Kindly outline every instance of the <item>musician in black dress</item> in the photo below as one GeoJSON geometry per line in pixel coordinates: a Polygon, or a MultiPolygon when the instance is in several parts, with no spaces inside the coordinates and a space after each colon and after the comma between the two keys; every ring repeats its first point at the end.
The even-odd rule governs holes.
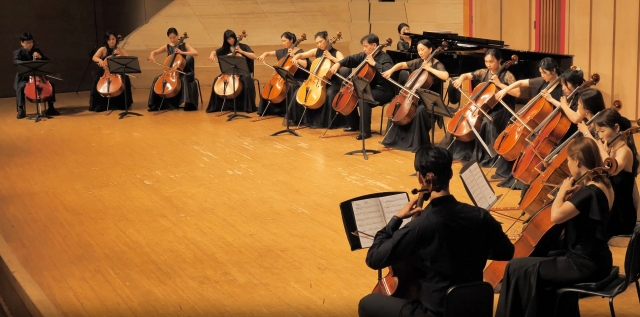
{"type": "Polygon", "coordinates": [[[595,128],[599,139],[598,143],[601,156],[614,157],[618,163],[618,169],[609,175],[612,186],[616,194],[611,211],[611,216],[607,230],[608,237],[620,235],[631,235],[636,225],[637,217],[636,209],[633,198],[634,185],[636,181],[636,177],[638,170],[637,150],[634,144],[628,141],[634,137],[630,136],[629,138],[619,137],[614,141],[613,140],[619,133],[631,127],[629,121],[622,117],[618,111],[610,108],[604,110],[594,121],[595,128]]]}
{"type": "Polygon", "coordinates": [[[606,222],[614,200],[614,192],[608,177],[599,175],[592,179],[586,178],[583,182],[573,185],[574,180],[581,176],[589,170],[604,165],[596,142],[589,138],[576,138],[567,146],[568,156],[567,163],[572,176],[563,182],[551,207],[551,222],[564,225],[564,238],[568,247],[564,255],[545,257],[533,257],[517,258],[510,261],[505,271],[497,307],[496,317],[517,317],[554,316],[557,307],[556,316],[577,316],[575,310],[578,306],[577,297],[565,297],[556,308],[555,289],[579,283],[599,282],[611,273],[612,265],[612,255],[607,244],[606,222]]]}
{"type": "Polygon", "coordinates": [[[95,62],[101,67],[94,79],[89,104],[89,110],[97,112],[119,109],[120,110],[130,109],[132,102],[133,104],[131,89],[131,85],[128,76],[121,76],[126,91],[115,97],[103,97],[97,90],[97,86],[98,82],[105,72],[104,68],[108,68],[107,58],[113,56],[128,56],[127,52],[122,48],[118,48],[119,40],[116,34],[110,31],[106,31],[104,38],[104,44],[95,53],[92,59],[95,62]],[[127,99],[125,104],[125,94],[127,99]]]}
{"type": "MultiPolygon", "coordinates": [[[[512,172],[513,163],[500,158],[497,155],[492,158],[482,145],[475,139],[469,142],[463,142],[456,139],[449,148],[453,155],[454,160],[466,161],[475,160],[483,167],[491,166],[495,163],[495,173],[491,178],[506,178],[510,176],[512,172]]],[[[507,70],[502,71],[499,75],[495,73],[501,68],[502,56],[499,50],[494,49],[490,49],[486,51],[484,58],[486,68],[463,74],[453,82],[453,87],[460,88],[464,80],[472,80],[474,87],[485,82],[490,82],[494,84],[498,90],[505,88],[509,85],[513,84],[516,80],[513,74],[507,70]]],[[[489,120],[486,116],[482,116],[482,121],[481,126],[478,132],[489,149],[492,150],[494,143],[498,136],[507,126],[512,115],[502,104],[498,103],[491,109],[487,112],[493,121],[489,120]]],[[[511,110],[515,110],[515,99],[520,96],[520,89],[509,90],[509,94],[502,100],[511,110]]],[[[452,142],[449,138],[444,144],[448,145],[452,142]]]]}
{"type": "Polygon", "coordinates": [[[165,109],[177,108],[184,103],[184,111],[193,111],[198,109],[198,88],[195,79],[194,57],[199,53],[190,45],[184,42],[177,48],[180,40],[177,29],[172,27],[168,29],[167,34],[170,43],[155,50],[150,53],[149,60],[156,63],[155,56],[166,52],[169,57],[175,53],[182,55],[185,60],[185,66],[183,71],[186,75],[180,74],[181,88],[176,96],[169,98],[163,98],[159,95],[155,93],[154,88],[156,82],[161,75],[157,76],[152,82],[148,104],[148,111],[156,111],[160,108],[165,109]]]}
{"type": "MultiPolygon", "coordinates": [[[[347,116],[347,126],[343,131],[357,131],[361,128],[365,138],[371,138],[371,125],[372,107],[388,103],[394,96],[392,84],[382,76],[382,73],[393,67],[393,61],[387,53],[381,50],[377,51],[375,56],[370,56],[379,45],[379,38],[374,34],[370,34],[363,37],[360,42],[363,46],[363,52],[346,57],[334,65],[331,70],[335,73],[342,66],[349,68],[356,68],[365,60],[369,65],[375,69],[375,75],[369,84],[370,86],[373,99],[378,102],[378,105],[374,105],[364,102],[362,112],[364,126],[360,127],[360,118],[357,108],[347,116]]],[[[359,134],[355,139],[362,140],[362,134],[359,134]]]]}
{"type": "Polygon", "coordinates": [[[407,35],[404,34],[406,33],[410,33],[410,28],[408,24],[406,23],[400,23],[398,26],[398,32],[400,36],[399,40],[397,43],[397,50],[402,51],[409,51],[412,43],[411,37],[407,35]]]}
{"type": "Polygon", "coordinates": [[[399,280],[398,288],[392,297],[376,293],[367,295],[359,301],[358,314],[362,317],[429,316],[442,316],[444,308],[444,300],[447,290],[453,285],[482,281],[484,268],[488,259],[504,261],[511,259],[514,253],[514,246],[503,232],[500,224],[486,210],[457,201],[449,192],[450,181],[453,176],[451,155],[447,150],[432,146],[426,146],[419,149],[416,153],[414,165],[420,186],[424,188],[426,184],[425,179],[429,173],[434,175],[433,190],[424,200],[431,200],[424,210],[416,205],[418,197],[414,198],[399,211],[376,235],[366,257],[366,264],[373,269],[392,267],[394,274],[399,280]],[[402,220],[413,216],[418,214],[401,229],[402,220]]]}
{"type": "MultiPolygon", "coordinates": [[[[217,56],[231,55],[235,54],[245,58],[247,62],[249,70],[251,74],[244,74],[240,75],[240,80],[242,83],[242,91],[236,98],[236,104],[237,110],[249,113],[256,111],[255,98],[256,100],[256,92],[252,77],[254,70],[254,61],[257,57],[253,52],[248,44],[239,43],[236,34],[231,30],[226,30],[223,35],[223,43],[221,47],[211,52],[208,60],[212,62],[218,62],[217,56]]],[[[225,110],[229,111],[233,111],[233,99],[226,100],[216,94],[214,89],[212,89],[209,103],[206,112],[208,113],[225,110]]],[[[217,81],[220,77],[215,78],[212,86],[215,87],[217,81]]],[[[231,86],[228,90],[234,89],[231,86]]]]}
{"type": "MultiPolygon", "coordinates": [[[[430,144],[429,131],[432,125],[431,121],[435,120],[420,101],[412,121],[405,125],[393,124],[386,134],[382,143],[386,147],[413,152],[417,151],[420,147],[430,144]]],[[[408,62],[402,62],[395,65],[390,69],[382,73],[383,78],[389,78],[396,71],[404,69],[408,69],[412,73],[421,68],[430,73],[429,75],[433,77],[433,83],[429,89],[433,91],[442,91],[442,81],[449,79],[449,74],[442,63],[435,58],[428,62],[425,62],[433,51],[433,45],[425,39],[418,42],[417,48],[420,58],[412,60],[408,62]]]]}
{"type": "MultiPolygon", "coordinates": [[[[16,66],[20,62],[36,60],[49,60],[42,52],[39,48],[36,48],[32,34],[28,33],[23,33],[20,38],[21,48],[13,52],[13,61],[16,66]]],[[[26,117],[25,101],[26,97],[25,96],[24,89],[29,80],[29,77],[21,77],[16,73],[14,84],[14,89],[16,90],[17,118],[20,119],[26,117]]],[[[54,107],[55,97],[55,86],[50,82],[53,89],[52,95],[47,102],[48,106],[45,114],[53,116],[60,114],[54,107]]]]}
{"type": "MultiPolygon", "coordinates": [[[[338,114],[331,124],[331,120],[337,113],[331,106],[333,100],[340,88],[342,81],[336,76],[331,76],[331,85],[326,85],[326,97],[324,105],[317,109],[307,109],[303,122],[311,128],[336,128],[345,126],[346,118],[342,115],[338,114]]],[[[334,47],[329,45],[329,37],[327,31],[319,31],[314,37],[317,48],[312,49],[305,52],[297,54],[293,57],[292,62],[295,63],[302,59],[309,59],[313,58],[317,59],[323,56],[333,62],[336,63],[343,59],[344,55],[334,47]]],[[[348,76],[349,70],[345,68],[340,68],[339,72],[343,77],[348,76]]],[[[330,72],[327,76],[333,75],[330,72]]]]}
{"type": "MultiPolygon", "coordinates": [[[[308,59],[298,60],[298,69],[293,76],[298,82],[298,84],[293,84],[287,81],[287,98],[279,103],[274,103],[262,98],[262,94],[260,94],[260,103],[258,107],[258,115],[276,115],[283,116],[286,114],[285,103],[288,99],[290,106],[289,121],[297,123],[301,116],[304,109],[296,100],[296,93],[301,83],[310,75],[299,68],[308,69],[310,62],[308,59]]],[[[295,34],[287,31],[281,35],[281,40],[283,48],[278,50],[265,52],[256,59],[264,63],[265,58],[271,56],[275,56],[278,61],[288,55],[292,58],[297,54],[304,52],[301,48],[294,48],[297,38],[295,34]]]]}

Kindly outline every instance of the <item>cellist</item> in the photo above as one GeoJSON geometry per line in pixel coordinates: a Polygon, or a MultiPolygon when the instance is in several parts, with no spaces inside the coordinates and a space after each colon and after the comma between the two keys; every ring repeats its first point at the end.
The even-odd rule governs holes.
{"type": "Polygon", "coordinates": [[[567,164],[572,175],[563,182],[551,207],[551,222],[565,225],[564,235],[568,249],[564,255],[544,257],[528,257],[512,259],[508,264],[505,271],[495,317],[574,316],[578,316],[574,310],[578,307],[577,297],[563,301],[556,312],[555,288],[562,286],[600,281],[610,274],[612,267],[612,254],[607,244],[606,229],[606,221],[614,200],[614,193],[610,182],[606,176],[599,175],[592,179],[587,178],[581,184],[573,184],[573,180],[594,168],[603,166],[603,160],[599,152],[598,146],[594,140],[585,137],[575,139],[568,144],[567,151],[568,155],[567,164]]]}
{"type": "MultiPolygon", "coordinates": [[[[369,65],[375,68],[376,72],[374,77],[369,84],[373,98],[376,101],[381,105],[388,103],[394,97],[392,84],[382,77],[382,73],[388,70],[393,66],[393,62],[390,56],[386,52],[379,50],[373,58],[370,54],[379,46],[379,39],[377,35],[373,34],[368,34],[362,38],[360,42],[363,47],[363,52],[348,56],[334,64],[331,70],[334,74],[340,67],[355,68],[361,63],[366,60],[369,65]]],[[[365,102],[361,113],[364,126],[360,128],[360,118],[357,109],[351,112],[347,117],[347,125],[344,129],[345,132],[363,130],[365,138],[371,138],[371,122],[372,108],[377,106],[365,102]]],[[[362,140],[362,134],[358,134],[356,140],[362,140]]]]}
{"type": "Polygon", "coordinates": [[[104,68],[108,67],[107,58],[111,56],[128,56],[127,52],[122,48],[118,47],[119,41],[116,34],[111,31],[106,31],[104,38],[104,44],[95,53],[92,59],[95,62],[100,66],[100,70],[97,74],[92,85],[92,89],[89,104],[89,110],[92,111],[99,112],[107,110],[107,104],[110,110],[111,109],[125,110],[125,107],[130,108],[133,101],[132,99],[131,86],[128,76],[123,76],[122,80],[127,91],[119,96],[110,98],[104,97],[99,93],[96,86],[100,78],[104,73],[104,68]],[[125,104],[125,95],[127,96],[127,100],[125,104]]]}
{"type": "MultiPolygon", "coordinates": [[[[223,43],[221,47],[211,52],[208,60],[212,62],[217,62],[217,56],[231,55],[235,54],[246,59],[250,73],[253,74],[254,70],[254,60],[258,58],[253,52],[248,44],[239,43],[236,33],[231,30],[226,30],[223,35],[223,43]]],[[[242,92],[236,97],[237,107],[238,111],[243,111],[249,113],[254,112],[257,110],[255,103],[256,92],[252,77],[251,75],[240,74],[239,77],[242,84],[242,92]]],[[[213,89],[212,90],[209,103],[206,112],[209,113],[222,110],[224,99],[217,95],[213,89]]],[[[233,110],[233,103],[226,102],[224,106],[225,110],[233,110]]],[[[212,85],[214,88],[219,77],[216,77],[212,85]]]]}
{"type": "Polygon", "coordinates": [[[367,317],[382,316],[442,316],[444,308],[444,298],[448,289],[455,284],[462,283],[481,282],[483,278],[482,272],[488,259],[507,260],[513,258],[514,246],[503,232],[500,224],[486,210],[459,202],[449,193],[449,184],[453,175],[451,154],[443,148],[428,145],[420,148],[416,153],[414,164],[418,182],[422,188],[426,187],[425,179],[430,172],[435,176],[432,185],[429,204],[424,210],[417,204],[418,198],[414,198],[401,209],[375,236],[374,241],[366,256],[366,264],[373,269],[381,269],[391,266],[398,279],[398,288],[392,297],[377,293],[370,294],[361,299],[358,308],[359,316],[367,317]],[[401,228],[402,220],[414,216],[413,219],[401,228]]]}
{"type": "MultiPolygon", "coordinates": [[[[274,56],[278,61],[288,54],[289,56],[293,57],[297,54],[304,52],[301,48],[293,48],[297,40],[296,34],[286,31],[281,36],[281,40],[283,48],[278,50],[266,52],[257,57],[257,60],[264,61],[266,57],[274,56]]],[[[260,103],[258,107],[258,115],[265,115],[273,114],[277,115],[284,116],[286,111],[285,106],[285,101],[278,103],[270,103],[268,109],[266,109],[267,105],[268,101],[264,99],[260,95],[260,103]],[[265,113],[266,110],[269,113],[265,113]]],[[[299,115],[302,113],[295,110],[303,106],[297,104],[295,95],[299,85],[293,85],[287,82],[287,94],[289,94],[288,101],[297,105],[290,111],[294,111],[299,115]]],[[[298,69],[293,76],[295,78],[300,81],[304,81],[308,76],[308,74],[302,70],[298,69]]],[[[311,62],[307,59],[302,59],[298,61],[298,66],[307,69],[311,62]]],[[[295,115],[290,117],[291,122],[298,122],[294,119],[300,119],[295,115]]]]}
{"type": "MultiPolygon", "coordinates": [[[[486,151],[477,141],[467,142],[455,140],[450,149],[453,155],[453,159],[463,161],[476,160],[484,167],[490,166],[495,163],[496,172],[491,178],[504,178],[506,182],[501,183],[497,186],[506,187],[511,187],[512,183],[509,179],[513,165],[513,161],[509,162],[496,156],[492,159],[486,151]]],[[[475,86],[484,82],[491,81],[499,89],[503,89],[516,82],[514,75],[507,70],[502,71],[498,76],[496,73],[501,67],[502,57],[501,52],[496,49],[490,49],[485,52],[484,59],[486,68],[477,70],[471,73],[465,73],[451,83],[454,87],[459,88],[465,80],[472,80],[475,86]]],[[[492,146],[498,136],[507,126],[511,117],[511,113],[502,105],[498,104],[488,111],[493,121],[489,120],[486,116],[483,116],[481,127],[478,132],[487,145],[492,146]]],[[[520,89],[513,89],[508,92],[509,96],[506,96],[502,101],[513,110],[515,110],[515,99],[520,97],[520,89]]],[[[450,141],[444,143],[449,145],[450,141]]]]}
{"type": "MultiPolygon", "coordinates": [[[[539,62],[539,70],[541,77],[539,78],[519,80],[502,89],[502,90],[496,93],[496,97],[499,101],[506,96],[512,89],[530,87],[538,87],[537,91],[533,95],[537,95],[543,90],[547,88],[547,86],[558,78],[560,71],[558,63],[553,59],[549,57],[546,57],[539,62]]],[[[559,84],[552,88],[550,95],[553,99],[560,100],[562,93],[562,88],[559,84]]]]}
{"type": "MultiPolygon", "coordinates": [[[[395,149],[415,152],[419,148],[424,145],[430,144],[429,131],[431,128],[431,115],[420,101],[416,110],[415,117],[409,124],[403,125],[393,125],[387,132],[383,141],[384,146],[395,149]]],[[[449,74],[442,63],[434,58],[429,63],[425,62],[429,57],[433,50],[433,46],[429,40],[424,39],[418,42],[417,47],[419,58],[406,62],[401,62],[395,65],[390,69],[382,73],[383,78],[390,78],[393,73],[398,70],[407,69],[412,72],[421,68],[430,73],[430,76],[434,76],[434,80],[430,90],[437,91],[441,91],[442,81],[449,79],[449,74]]]]}
{"type": "Polygon", "coordinates": [[[183,43],[178,48],[179,39],[178,30],[172,27],[167,30],[167,36],[170,44],[164,45],[150,53],[149,60],[155,62],[155,56],[165,52],[169,56],[175,53],[180,54],[188,61],[183,71],[187,75],[181,75],[182,84],[180,91],[175,97],[162,99],[162,97],[155,93],[154,88],[156,82],[161,75],[155,78],[152,83],[150,93],[148,104],[148,111],[157,111],[162,102],[162,108],[177,108],[184,103],[184,111],[192,111],[197,110],[198,100],[198,93],[195,81],[195,72],[193,58],[199,54],[192,46],[187,43],[183,43]]]}
{"type": "MultiPolygon", "coordinates": [[[[19,62],[37,60],[49,60],[41,51],[40,49],[35,47],[34,39],[31,33],[23,33],[20,37],[21,48],[13,52],[13,61],[16,66],[19,62]]],[[[14,89],[16,90],[17,116],[18,120],[26,116],[25,103],[25,96],[24,89],[30,77],[21,77],[16,73],[14,84],[14,89]]],[[[45,114],[53,116],[60,114],[54,107],[55,97],[55,88],[51,82],[53,90],[52,94],[48,102],[48,107],[45,114]]]]}
{"type": "Polygon", "coordinates": [[[410,26],[406,23],[400,23],[398,26],[399,40],[396,45],[397,46],[397,50],[402,51],[409,51],[411,48],[412,40],[410,36],[404,34],[406,33],[410,33],[410,26]]]}
{"type": "MultiPolygon", "coordinates": [[[[340,89],[341,81],[337,76],[331,76],[331,85],[326,86],[326,97],[324,105],[317,109],[308,109],[306,113],[306,122],[310,128],[328,128],[334,113],[331,104],[335,96],[340,89]]],[[[329,37],[327,31],[321,31],[315,34],[314,39],[317,47],[309,50],[305,52],[296,54],[292,59],[292,63],[299,65],[301,60],[314,58],[316,59],[324,56],[335,64],[344,58],[343,53],[338,50],[333,46],[329,47],[329,37]]],[[[346,121],[344,116],[340,115],[333,122],[331,128],[343,127],[346,121]]],[[[341,75],[348,76],[349,70],[342,68],[339,70],[341,75]]]]}

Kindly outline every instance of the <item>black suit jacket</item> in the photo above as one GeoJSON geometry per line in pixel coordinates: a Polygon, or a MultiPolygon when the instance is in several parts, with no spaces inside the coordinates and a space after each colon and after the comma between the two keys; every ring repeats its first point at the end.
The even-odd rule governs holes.
{"type": "MultiPolygon", "coordinates": [[[[33,61],[33,53],[38,52],[42,56],[40,60],[49,60],[39,49],[34,47],[31,51],[27,51],[23,48],[18,49],[13,52],[13,61],[16,66],[21,62],[26,61],[33,61]]],[[[18,90],[18,84],[22,81],[27,81],[29,77],[21,77],[16,73],[14,84],[14,89],[18,90]]]]}

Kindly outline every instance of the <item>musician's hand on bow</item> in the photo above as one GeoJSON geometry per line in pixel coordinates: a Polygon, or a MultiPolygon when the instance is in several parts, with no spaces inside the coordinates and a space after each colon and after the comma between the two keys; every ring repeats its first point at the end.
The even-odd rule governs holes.
{"type": "Polygon", "coordinates": [[[376,62],[372,56],[370,55],[368,55],[365,60],[367,61],[367,63],[373,67],[375,67],[376,63],[376,62]]]}
{"type": "Polygon", "coordinates": [[[507,93],[508,92],[504,89],[503,89],[499,91],[495,94],[495,97],[497,101],[502,100],[507,93]]]}
{"type": "Polygon", "coordinates": [[[390,69],[381,73],[382,77],[383,77],[387,79],[389,79],[393,73],[392,69],[390,69]]]}
{"type": "Polygon", "coordinates": [[[257,60],[261,62],[263,62],[265,59],[267,53],[266,52],[257,57],[257,60]]]}
{"type": "Polygon", "coordinates": [[[396,213],[396,217],[403,219],[409,218],[418,212],[422,211],[422,209],[421,208],[416,206],[417,202],[419,198],[419,194],[418,196],[413,197],[409,202],[396,213]]]}
{"type": "Polygon", "coordinates": [[[155,57],[155,55],[153,54],[151,54],[148,59],[148,60],[152,62],[156,62],[155,57]]]}
{"type": "Polygon", "coordinates": [[[217,62],[217,55],[216,57],[215,52],[216,51],[212,52],[208,58],[209,61],[212,62],[217,62]]]}
{"type": "Polygon", "coordinates": [[[337,73],[339,69],[342,66],[338,63],[335,64],[330,68],[329,73],[333,74],[337,73]]]}
{"type": "Polygon", "coordinates": [[[462,77],[460,77],[456,78],[456,79],[452,81],[453,86],[458,89],[460,89],[463,82],[463,81],[462,77]]]}

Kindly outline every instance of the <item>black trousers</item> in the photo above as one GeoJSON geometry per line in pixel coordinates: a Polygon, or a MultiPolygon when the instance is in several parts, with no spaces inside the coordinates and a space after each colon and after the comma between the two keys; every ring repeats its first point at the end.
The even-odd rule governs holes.
{"type": "MultiPolygon", "coordinates": [[[[371,135],[371,126],[372,108],[379,106],[377,105],[372,105],[365,102],[362,107],[361,112],[364,127],[360,127],[360,121],[360,116],[357,108],[360,107],[360,102],[355,110],[350,113],[347,117],[347,124],[351,127],[355,128],[359,127],[361,128],[365,135],[371,135]]],[[[388,103],[394,96],[393,91],[389,89],[385,90],[377,87],[371,89],[371,92],[374,99],[376,101],[381,105],[388,103]]]]}
{"type": "MultiPolygon", "coordinates": [[[[18,85],[16,91],[16,99],[17,111],[25,107],[26,96],[24,92],[25,85],[29,82],[25,81],[21,81],[16,85],[18,85]]],[[[53,105],[55,101],[55,86],[54,84],[50,82],[52,87],[52,95],[47,102],[47,103],[49,107],[53,107],[53,105]]]]}
{"type": "Polygon", "coordinates": [[[358,305],[358,315],[361,317],[380,317],[413,316],[417,317],[419,316],[432,317],[436,316],[427,311],[427,310],[420,302],[413,302],[403,299],[384,295],[377,293],[372,293],[361,299],[358,305]]]}

